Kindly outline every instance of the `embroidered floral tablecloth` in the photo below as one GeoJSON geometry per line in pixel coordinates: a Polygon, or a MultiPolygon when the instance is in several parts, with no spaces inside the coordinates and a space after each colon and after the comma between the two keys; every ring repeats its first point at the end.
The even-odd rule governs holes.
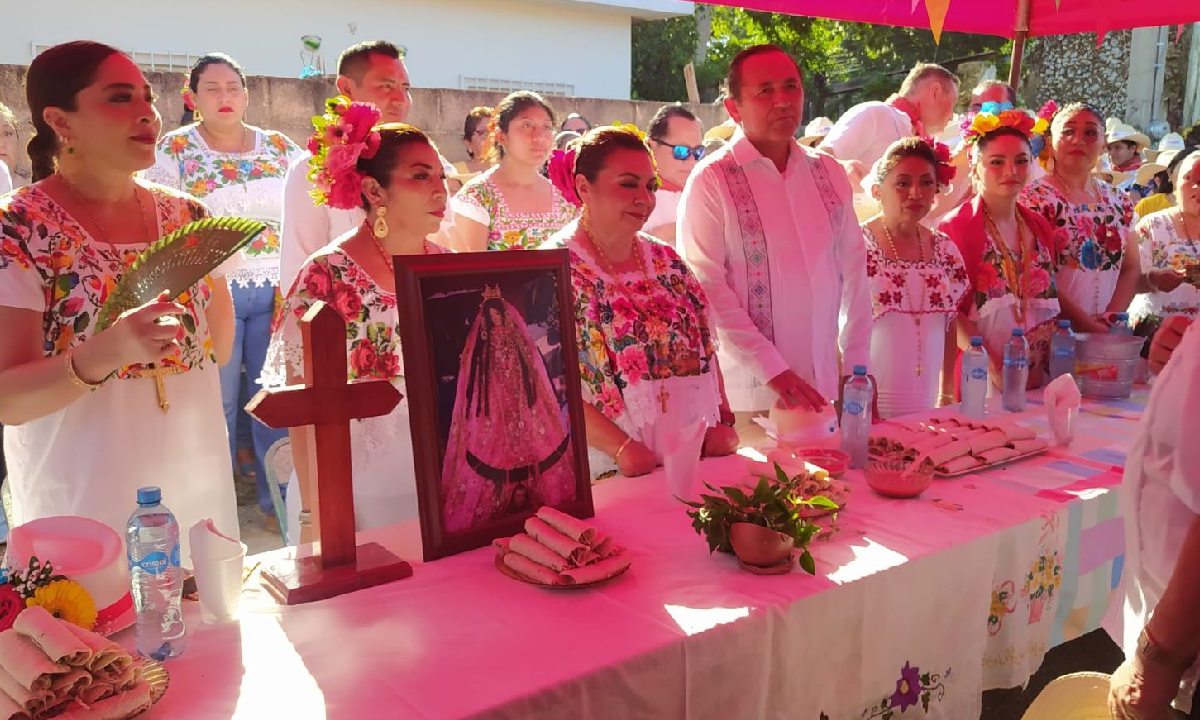
{"type": "MultiPolygon", "coordinates": [[[[245,594],[240,624],[204,625],[194,604],[188,603],[189,648],[181,658],[168,662],[172,688],[146,718],[371,717],[436,718],[781,718],[845,720],[928,718],[959,720],[979,717],[982,690],[1022,684],[1037,667],[1046,649],[1099,626],[1116,595],[1123,557],[1123,535],[1114,491],[1145,392],[1131,400],[1104,404],[1086,401],[1073,446],[1002,469],[934,485],[917,501],[888,500],[872,493],[859,476],[848,478],[854,489],[838,533],[814,548],[819,573],[764,577],[745,573],[727,556],[710,556],[678,503],[668,498],[663,475],[605,481],[595,487],[596,525],[629,547],[635,559],[629,573],[610,583],[584,591],[548,591],[515,582],[496,571],[487,548],[416,566],[411,579],[309,605],[280,609],[252,591],[245,594]]],[[[366,534],[412,559],[420,557],[417,529],[409,524],[366,534]]],[[[745,460],[736,457],[702,462],[704,478],[719,483],[742,474],[745,460]]],[[[1043,407],[1033,402],[1022,420],[1044,432],[1043,407]]]]}

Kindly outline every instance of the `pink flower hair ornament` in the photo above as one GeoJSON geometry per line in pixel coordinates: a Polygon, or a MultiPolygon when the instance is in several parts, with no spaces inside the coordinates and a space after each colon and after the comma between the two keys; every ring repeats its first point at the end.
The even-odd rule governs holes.
{"type": "Polygon", "coordinates": [[[941,188],[948,187],[956,175],[958,170],[951,163],[951,151],[948,145],[937,140],[930,136],[924,136],[920,139],[932,149],[937,161],[935,165],[935,174],[937,185],[941,188]]]}
{"type": "Polygon", "coordinates": [[[548,178],[564,197],[568,201],[576,207],[582,207],[582,201],[576,190],[574,181],[576,156],[576,150],[572,148],[567,150],[555,150],[552,154],[548,166],[548,178]]]}
{"type": "Polygon", "coordinates": [[[363,175],[357,169],[357,160],[374,158],[380,146],[380,134],[374,127],[382,115],[375,105],[368,103],[352,102],[346,96],[337,96],[326,100],[326,114],[313,117],[314,131],[307,144],[311,154],[308,177],[315,187],[309,192],[316,204],[345,210],[360,207],[363,175]]]}

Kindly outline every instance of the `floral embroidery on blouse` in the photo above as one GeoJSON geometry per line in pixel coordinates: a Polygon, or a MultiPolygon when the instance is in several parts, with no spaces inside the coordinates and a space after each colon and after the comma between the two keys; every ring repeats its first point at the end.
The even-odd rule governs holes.
{"type": "MultiPolygon", "coordinates": [[[[24,187],[0,201],[0,284],[40,286],[41,298],[29,298],[24,307],[40,305],[43,313],[43,353],[48,358],[80,345],[96,332],[95,317],[121,276],[148,244],[113,245],[94,241],[84,228],[38,186],[24,187]],[[37,273],[33,282],[26,274],[37,273]]],[[[179,347],[155,365],[185,371],[216,360],[205,312],[211,297],[211,286],[207,278],[177,300],[188,309],[180,318],[179,347]]],[[[153,185],[147,187],[154,199],[160,236],[208,215],[203,205],[187,196],[153,185]]],[[[147,369],[141,365],[131,365],[118,370],[118,378],[141,377],[147,369]]]]}
{"type": "Polygon", "coordinates": [[[959,305],[970,286],[964,262],[955,245],[945,234],[932,231],[933,259],[926,262],[912,262],[886,257],[869,226],[863,225],[867,254],[867,274],[872,296],[873,318],[877,319],[891,312],[907,314],[942,314],[952,320],[957,314],[959,305]],[[915,273],[924,295],[920,300],[909,295],[915,273]]]}
{"type": "Polygon", "coordinates": [[[581,382],[591,396],[591,402],[607,417],[614,420],[625,411],[624,388],[643,380],[702,375],[711,371],[715,345],[706,314],[707,301],[699,282],[672,248],[647,236],[639,236],[652,268],[652,276],[638,275],[636,280],[616,284],[590,258],[575,248],[570,247],[570,268],[575,297],[575,307],[581,382]]]}
{"type": "Polygon", "coordinates": [[[503,194],[492,179],[494,168],[483,173],[467,183],[452,199],[453,211],[488,227],[487,250],[535,249],[574,219],[579,210],[566,200],[558,189],[551,186],[553,195],[552,210],[541,213],[517,212],[510,209],[503,194]]]}
{"type": "Polygon", "coordinates": [[[287,171],[303,154],[303,150],[285,135],[279,132],[256,129],[255,149],[244,153],[229,153],[214,151],[203,142],[195,125],[189,125],[164,135],[158,143],[156,165],[146,172],[146,179],[180,190],[205,201],[213,215],[250,217],[265,222],[268,228],[240,252],[245,265],[231,273],[230,278],[242,286],[278,284],[279,244],[283,189],[287,171]]]}
{"type": "Polygon", "coordinates": [[[1072,205],[1047,178],[1039,178],[1024,189],[1020,203],[1040,214],[1055,228],[1064,230],[1063,243],[1058,249],[1060,267],[1090,271],[1119,270],[1124,252],[1126,238],[1132,226],[1133,204],[1127,194],[1118,191],[1105,183],[1093,180],[1093,188],[1099,198],[1098,202],[1072,205]]]}
{"type": "MultiPolygon", "coordinates": [[[[284,358],[298,375],[304,369],[299,321],[312,305],[322,300],[338,312],[347,324],[348,380],[371,379],[395,379],[403,376],[403,365],[399,335],[396,294],[380,289],[372,277],[338,245],[315,255],[306,262],[286,299],[273,331],[282,335],[284,358]]],[[[442,252],[437,246],[426,242],[426,252],[442,252]]],[[[285,379],[272,377],[267,384],[273,385],[285,379]]],[[[276,364],[278,359],[269,357],[268,365],[276,364]]]]}
{"type": "MultiPolygon", "coordinates": [[[[1012,293],[1005,276],[1003,257],[996,246],[995,241],[990,238],[985,246],[974,278],[970,278],[974,301],[973,305],[976,311],[980,310],[990,301],[1004,297],[1012,293]]],[[[1043,243],[1037,242],[1037,256],[1032,264],[1027,282],[1029,295],[1028,300],[1037,299],[1054,299],[1058,297],[1053,278],[1056,267],[1053,256],[1043,243]]]]}

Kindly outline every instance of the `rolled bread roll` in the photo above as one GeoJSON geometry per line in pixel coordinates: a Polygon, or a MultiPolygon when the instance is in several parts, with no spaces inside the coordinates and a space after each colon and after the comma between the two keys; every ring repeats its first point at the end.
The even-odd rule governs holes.
{"type": "Polygon", "coordinates": [[[556,530],[577,542],[586,545],[591,545],[597,531],[579,519],[569,515],[549,506],[543,506],[537,510],[537,516],[556,530]]]}
{"type": "Polygon", "coordinates": [[[27,637],[10,628],[0,633],[0,666],[6,671],[23,687],[29,690],[44,690],[49,689],[53,676],[69,671],[67,666],[50,661],[37,645],[27,637]]]}
{"type": "Polygon", "coordinates": [[[970,445],[972,454],[979,456],[984,452],[999,447],[1006,446],[1009,442],[1006,434],[1003,431],[996,430],[971,438],[968,442],[970,445]]]}
{"type": "Polygon", "coordinates": [[[956,458],[936,467],[936,471],[945,474],[957,474],[979,466],[983,463],[977,458],[970,455],[964,455],[956,458]]]}
{"type": "Polygon", "coordinates": [[[148,683],[140,682],[118,694],[99,701],[86,708],[73,709],[68,717],[72,720],[116,720],[136,715],[148,708],[152,705],[151,689],[148,683]]]}
{"type": "Polygon", "coordinates": [[[1035,438],[1031,439],[1023,439],[1012,441],[1013,448],[1021,454],[1033,453],[1044,449],[1048,446],[1048,442],[1042,439],[1035,438]]]}
{"type": "Polygon", "coordinates": [[[526,533],[571,563],[577,565],[584,553],[588,552],[587,545],[579,542],[560,532],[537,515],[526,519],[525,528],[526,533]]]}
{"type": "Polygon", "coordinates": [[[978,454],[980,458],[989,464],[994,464],[1002,462],[1020,454],[1018,451],[1011,447],[995,447],[978,454]]]}
{"type": "Polygon", "coordinates": [[[91,649],[42,606],[33,606],[21,611],[13,625],[13,629],[32,640],[45,654],[50,661],[75,666],[86,666],[92,655],[91,649]]]}
{"type": "Polygon", "coordinates": [[[557,585],[562,584],[559,574],[552,570],[536,563],[520,554],[511,552],[504,555],[502,559],[504,564],[521,575],[535,582],[548,585],[557,585]]]}
{"type": "Polygon", "coordinates": [[[508,545],[509,552],[517,553],[540,565],[548,568],[556,572],[560,572],[571,566],[569,561],[524,532],[512,537],[508,545]]]}
{"type": "Polygon", "coordinates": [[[932,450],[928,454],[928,458],[935,466],[939,466],[956,458],[970,454],[970,445],[967,441],[957,440],[932,450]]]}
{"type": "Polygon", "coordinates": [[[626,569],[631,563],[627,553],[622,553],[581,568],[573,568],[562,573],[563,578],[567,584],[584,584],[598,581],[612,577],[626,569]]]}

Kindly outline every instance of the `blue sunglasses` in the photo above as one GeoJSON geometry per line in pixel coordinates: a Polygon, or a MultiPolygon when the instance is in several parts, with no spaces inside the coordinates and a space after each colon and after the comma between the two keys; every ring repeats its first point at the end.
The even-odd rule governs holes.
{"type": "Polygon", "coordinates": [[[672,145],[657,139],[653,139],[654,142],[665,147],[670,147],[672,150],[672,154],[675,159],[681,161],[687,160],[692,155],[698,161],[703,158],[706,153],[706,149],[703,145],[694,147],[690,147],[686,145],[672,145]]]}

